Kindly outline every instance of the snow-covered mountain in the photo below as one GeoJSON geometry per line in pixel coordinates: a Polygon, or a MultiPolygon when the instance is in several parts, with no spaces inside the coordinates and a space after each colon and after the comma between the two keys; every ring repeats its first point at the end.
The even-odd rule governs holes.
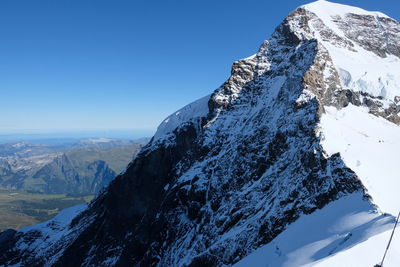
{"type": "MultiPolygon", "coordinates": [[[[263,43],[256,54],[233,64],[231,77],[210,95],[195,102],[168,117],[160,126],[154,137],[130,165],[125,173],[119,176],[86,208],[80,206],[64,212],[51,221],[16,232],[8,231],[0,234],[0,261],[3,265],[54,266],[221,266],[225,265],[248,266],[372,266],[381,260],[400,205],[400,181],[396,174],[396,153],[400,148],[400,23],[384,14],[323,1],[319,1],[297,8],[278,26],[270,38],[263,43]]],[[[400,266],[400,235],[395,235],[384,266],[400,266]]]]}

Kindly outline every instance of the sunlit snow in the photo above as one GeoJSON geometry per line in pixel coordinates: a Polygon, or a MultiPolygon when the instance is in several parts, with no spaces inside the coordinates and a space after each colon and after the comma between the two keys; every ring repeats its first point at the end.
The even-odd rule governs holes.
{"type": "MultiPolygon", "coordinates": [[[[393,216],[379,214],[374,211],[374,207],[367,201],[363,200],[361,193],[356,193],[328,204],[326,207],[307,216],[303,216],[291,225],[281,234],[270,243],[260,248],[237,263],[234,267],[268,267],[283,266],[287,267],[310,266],[317,264],[317,266],[372,266],[380,261],[390,235],[394,220],[393,216]],[[349,248],[353,251],[368,253],[368,257],[363,258],[357,257],[350,253],[340,253],[349,248]],[[353,247],[373,237],[379,240],[375,245],[367,241],[369,245],[358,247],[353,247]],[[334,256],[332,260],[328,257],[334,256]],[[325,259],[326,263],[321,260],[325,259]]],[[[394,249],[389,253],[386,266],[396,266],[389,263],[395,260],[400,260],[394,249]]],[[[400,237],[394,241],[393,247],[398,246],[397,251],[400,246],[400,237]]]]}
{"type": "Polygon", "coordinates": [[[388,212],[395,215],[400,211],[400,179],[398,166],[399,162],[398,154],[400,150],[400,127],[384,119],[368,113],[368,108],[349,105],[348,107],[338,110],[332,107],[326,107],[326,113],[322,115],[321,121],[322,135],[322,144],[325,151],[330,155],[339,151],[347,166],[351,168],[360,178],[375,202],[383,212],[388,212]]]}

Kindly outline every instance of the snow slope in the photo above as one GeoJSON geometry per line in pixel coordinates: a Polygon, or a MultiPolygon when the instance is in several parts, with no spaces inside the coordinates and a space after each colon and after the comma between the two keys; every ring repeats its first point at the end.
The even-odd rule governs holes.
{"type": "MultiPolygon", "coordinates": [[[[380,261],[393,227],[394,217],[377,213],[372,205],[363,199],[361,194],[355,193],[331,203],[324,208],[309,215],[303,216],[291,225],[280,235],[270,243],[260,248],[233,266],[238,267],[264,267],[283,266],[287,267],[310,266],[372,266],[380,261]]],[[[385,267],[395,267],[400,260],[400,235],[393,239],[392,247],[387,256],[385,267]]]]}
{"type": "Polygon", "coordinates": [[[179,126],[186,122],[194,120],[206,116],[208,112],[208,102],[210,98],[210,95],[208,95],[199,99],[187,105],[181,109],[167,117],[158,127],[156,132],[153,138],[153,143],[159,140],[164,138],[179,126]]]}
{"type": "MultiPolygon", "coordinates": [[[[337,254],[337,255],[319,261],[313,266],[326,267],[335,267],[339,266],[344,267],[372,266],[371,263],[374,264],[381,262],[384,252],[391,234],[392,230],[390,229],[375,235],[370,236],[369,239],[337,254]]],[[[384,263],[384,267],[398,267],[400,260],[400,236],[397,231],[392,240],[390,248],[387,253],[384,263]]]]}
{"type": "Polygon", "coordinates": [[[398,213],[400,209],[400,175],[398,167],[400,146],[400,127],[384,119],[368,113],[368,108],[364,107],[357,107],[350,104],[348,107],[338,110],[332,107],[326,107],[326,113],[322,115],[321,120],[322,146],[329,156],[339,151],[347,166],[357,173],[374,201],[383,212],[388,212],[394,215],[398,213]]]}
{"type": "MultiPolygon", "coordinates": [[[[29,254],[33,257],[38,257],[43,260],[47,258],[49,252],[64,243],[70,242],[76,232],[80,232],[70,228],[71,221],[83,211],[87,208],[87,204],[80,204],[63,210],[52,219],[48,221],[35,225],[26,227],[19,230],[19,233],[23,233],[25,236],[16,243],[16,248],[29,254]]],[[[65,248],[63,248],[43,266],[51,266],[57,258],[62,253],[65,248]]]]}

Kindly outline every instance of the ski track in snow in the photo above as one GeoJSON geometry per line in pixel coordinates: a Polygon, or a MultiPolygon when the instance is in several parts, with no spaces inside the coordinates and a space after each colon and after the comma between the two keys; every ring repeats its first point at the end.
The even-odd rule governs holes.
{"type": "MultiPolygon", "coordinates": [[[[261,247],[254,252],[237,263],[233,267],[269,267],[282,266],[286,267],[309,266],[372,266],[380,261],[393,227],[394,217],[377,213],[374,208],[369,202],[364,200],[362,194],[355,193],[328,204],[326,207],[309,215],[305,215],[293,223],[281,234],[270,243],[261,247]],[[359,243],[364,245],[358,247],[359,243]]],[[[399,262],[400,236],[393,240],[392,248],[387,256],[387,266],[393,266],[388,262],[399,262]]]]}

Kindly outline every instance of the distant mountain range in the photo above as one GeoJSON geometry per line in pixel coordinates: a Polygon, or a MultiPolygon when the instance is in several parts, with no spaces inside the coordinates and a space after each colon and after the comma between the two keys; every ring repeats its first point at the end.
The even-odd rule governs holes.
{"type": "Polygon", "coordinates": [[[109,183],[118,173],[124,170],[127,165],[136,155],[140,149],[147,142],[146,138],[134,141],[104,138],[93,138],[91,139],[83,139],[73,144],[61,145],[52,145],[33,144],[26,142],[9,143],[0,145],[0,188],[23,190],[51,194],[94,194],[109,183]]]}

